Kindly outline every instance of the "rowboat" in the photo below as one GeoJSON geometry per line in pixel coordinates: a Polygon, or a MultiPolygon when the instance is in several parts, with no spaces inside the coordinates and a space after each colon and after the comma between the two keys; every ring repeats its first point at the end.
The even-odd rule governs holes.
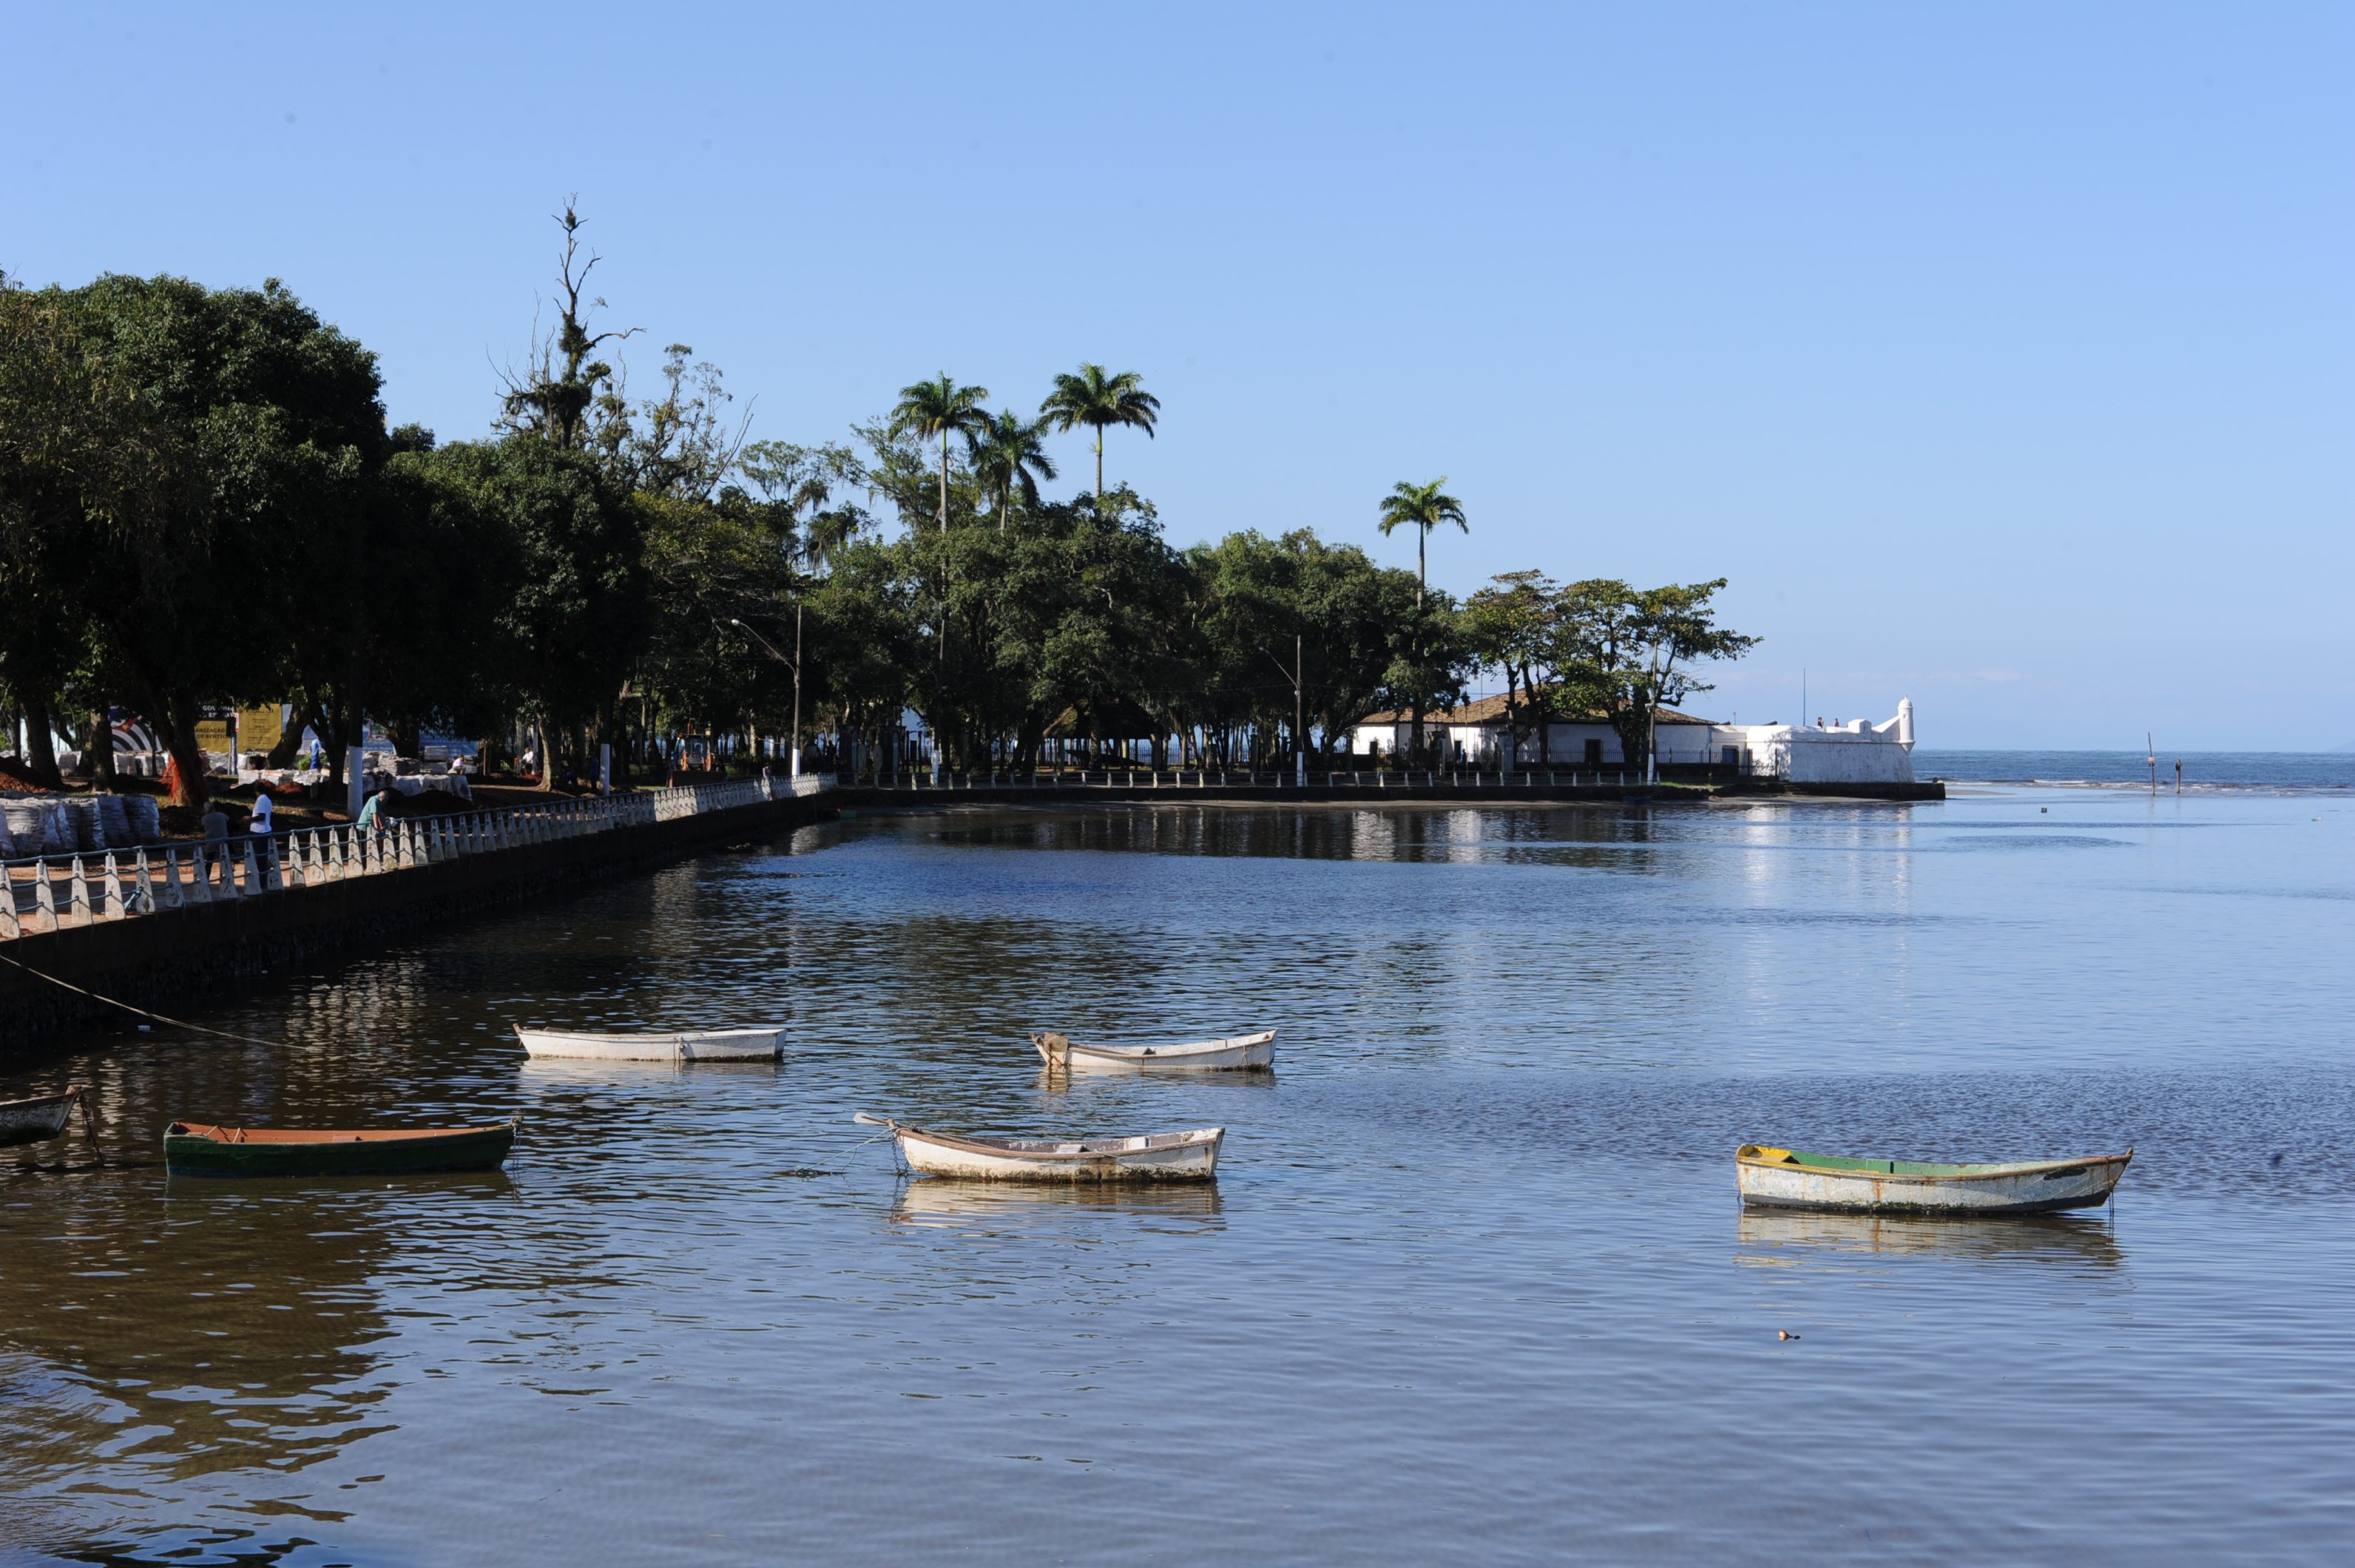
{"type": "MultiPolygon", "coordinates": [[[[60,1134],[76,1105],[82,1103],[83,1088],[75,1084],[58,1093],[0,1102],[0,1147],[40,1141],[60,1134]]],[[[87,1104],[82,1105],[87,1119],[87,1104]]]]}
{"type": "Polygon", "coordinates": [[[1747,1144],[1737,1151],[1737,1183],[1744,1204],[1764,1207],[1933,1213],[1955,1215],[2007,1215],[2095,1207],[2108,1201],[2134,1153],[2058,1160],[2007,1163],[1936,1163],[1820,1155],[1747,1144]]]}
{"type": "Polygon", "coordinates": [[[250,1128],[174,1122],[166,1127],[164,1142],[167,1173],[174,1176],[237,1177],[377,1175],[493,1170],[505,1162],[521,1124],[519,1115],[504,1124],[451,1128],[334,1129],[250,1128]]]}
{"type": "Polygon", "coordinates": [[[1156,1071],[1159,1072],[1261,1071],[1272,1070],[1273,1029],[1234,1037],[1165,1046],[1107,1046],[1076,1042],[1060,1032],[1031,1033],[1030,1040],[1050,1069],[1081,1072],[1156,1071]]]}
{"type": "Polygon", "coordinates": [[[781,1057],[783,1028],[634,1033],[602,1033],[527,1029],[517,1026],[514,1032],[531,1057],[618,1061],[775,1061],[781,1057]]]}
{"type": "Polygon", "coordinates": [[[927,1176],[1021,1181],[1073,1182],[1177,1180],[1212,1180],[1224,1128],[1215,1127],[1175,1133],[1123,1137],[1072,1139],[1002,1139],[963,1136],[907,1126],[861,1112],[853,1120],[889,1128],[911,1170],[927,1176]]]}

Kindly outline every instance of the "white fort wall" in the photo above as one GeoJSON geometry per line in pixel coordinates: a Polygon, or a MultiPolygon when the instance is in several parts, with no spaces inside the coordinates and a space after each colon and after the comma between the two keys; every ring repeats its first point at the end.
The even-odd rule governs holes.
{"type": "MultiPolygon", "coordinates": [[[[1660,723],[1656,732],[1657,759],[1663,763],[1703,763],[1737,766],[1753,774],[1783,778],[1794,783],[1899,784],[1913,782],[1910,753],[1913,743],[1913,705],[1902,699],[1896,717],[1877,725],[1859,720],[1829,726],[1719,724],[1684,718],[1660,723]]],[[[1625,766],[1616,732],[1597,722],[1550,723],[1542,748],[1535,732],[1513,741],[1502,715],[1484,714],[1468,723],[1460,715],[1438,712],[1425,718],[1424,736],[1441,742],[1450,759],[1470,768],[1625,766]]],[[[1350,731],[1351,752],[1398,754],[1411,740],[1411,724],[1384,716],[1350,731]]]]}

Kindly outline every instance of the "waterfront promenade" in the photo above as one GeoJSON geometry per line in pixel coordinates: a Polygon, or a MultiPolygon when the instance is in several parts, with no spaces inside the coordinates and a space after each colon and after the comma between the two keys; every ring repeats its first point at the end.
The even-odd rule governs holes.
{"type": "Polygon", "coordinates": [[[390,820],[381,829],[339,825],[281,834],[84,851],[0,864],[0,1053],[128,1013],[102,998],[146,1008],[231,986],[314,954],[518,900],[597,876],[635,870],[719,839],[799,825],[822,813],[830,776],[744,780],[390,820]]]}

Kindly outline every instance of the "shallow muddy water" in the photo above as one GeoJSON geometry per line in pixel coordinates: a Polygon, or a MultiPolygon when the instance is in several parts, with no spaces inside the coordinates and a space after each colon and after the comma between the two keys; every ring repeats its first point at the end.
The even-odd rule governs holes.
{"type": "Polygon", "coordinates": [[[0,1155],[0,1560],[498,1563],[1254,1557],[1281,1561],[2339,1561],[2355,1552],[2354,802],[2292,794],[2180,796],[2017,787],[1912,806],[1466,811],[1170,807],[870,815],[422,938],[191,1015],[284,1050],[157,1030],[0,1077],[0,1096],[82,1080],[98,1091],[101,1147],[61,1140],[0,1155]],[[2042,1221],[1956,1224],[1741,1212],[1730,1155],[1742,1140],[1932,1158],[2137,1151],[2113,1210],[2042,1221]],[[505,1176],[377,1181],[168,1182],[157,1140],[170,1117],[318,1125],[502,1118],[526,1121],[505,1176]],[[903,1180],[858,1109],[976,1132],[1230,1130],[1216,1189],[1042,1194],[903,1180]],[[530,1021],[587,1028],[787,1021],[778,1067],[527,1064],[506,1030],[530,1021]],[[1280,1027],[1272,1079],[1049,1081],[1022,1035],[1178,1039],[1280,1027]]]}

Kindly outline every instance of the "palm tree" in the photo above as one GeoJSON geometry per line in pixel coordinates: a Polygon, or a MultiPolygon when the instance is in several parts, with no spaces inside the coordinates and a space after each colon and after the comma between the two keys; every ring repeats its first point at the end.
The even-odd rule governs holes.
{"type": "Polygon", "coordinates": [[[1100,497],[1103,488],[1103,432],[1108,426],[1122,425],[1142,429],[1151,439],[1160,406],[1157,399],[1142,389],[1140,376],[1133,370],[1108,376],[1101,365],[1083,362],[1076,374],[1057,375],[1054,389],[1040,407],[1047,425],[1061,433],[1084,423],[1095,430],[1095,494],[1100,497]]]}
{"type": "Polygon", "coordinates": [[[902,389],[899,404],[893,409],[889,427],[893,434],[909,433],[926,438],[937,435],[941,443],[939,520],[942,530],[946,532],[948,509],[949,442],[952,432],[969,433],[987,421],[980,404],[991,395],[985,387],[956,385],[945,371],[934,381],[919,382],[902,389]]]}
{"type": "Polygon", "coordinates": [[[1011,411],[1002,411],[986,420],[978,429],[964,432],[969,453],[987,492],[995,494],[1001,503],[1000,532],[1007,531],[1012,497],[1018,489],[1028,507],[1039,505],[1038,480],[1057,478],[1057,471],[1043,444],[1047,421],[1026,421],[1011,411]]]}
{"type": "MultiPolygon", "coordinates": [[[[1380,528],[1386,537],[1400,526],[1414,526],[1418,531],[1417,635],[1419,639],[1425,592],[1426,540],[1431,528],[1451,521],[1468,534],[1468,525],[1460,501],[1444,493],[1445,475],[1422,486],[1401,481],[1381,503],[1380,528]]],[[[1412,699],[1411,756],[1420,756],[1423,742],[1423,707],[1419,689],[1412,699]]]]}
{"type": "Polygon", "coordinates": [[[1400,481],[1381,503],[1380,529],[1386,538],[1399,526],[1412,526],[1418,528],[1418,610],[1422,609],[1425,590],[1425,542],[1432,528],[1451,522],[1468,534],[1468,525],[1460,501],[1441,490],[1447,479],[1444,475],[1423,486],[1400,481]]]}

